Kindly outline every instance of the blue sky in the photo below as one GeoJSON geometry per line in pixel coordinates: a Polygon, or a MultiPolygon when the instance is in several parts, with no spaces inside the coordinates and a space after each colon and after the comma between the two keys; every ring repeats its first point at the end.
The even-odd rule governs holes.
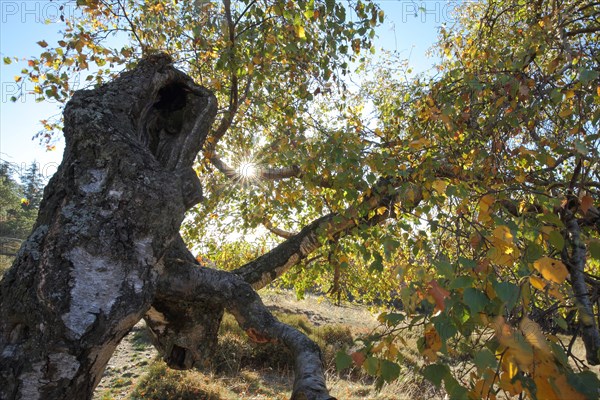
{"type": "MultiPolygon", "coordinates": [[[[26,94],[16,103],[9,102],[9,98],[19,90],[13,79],[26,64],[22,62],[9,65],[2,64],[0,68],[0,159],[13,163],[19,169],[34,161],[40,164],[41,172],[48,176],[54,172],[62,157],[63,140],[59,139],[56,144],[56,150],[50,152],[36,140],[32,140],[33,135],[41,129],[39,121],[61,112],[56,104],[45,102],[37,103],[32,94],[26,94]]],[[[386,15],[386,20],[378,32],[377,47],[382,47],[390,51],[398,51],[403,58],[409,58],[409,65],[417,72],[427,70],[434,61],[424,55],[435,41],[439,26],[444,23],[452,24],[451,11],[461,3],[454,1],[434,1],[388,0],[379,2],[386,15]]],[[[59,31],[64,29],[64,24],[60,21],[59,2],[46,1],[22,1],[0,0],[0,57],[14,56],[24,59],[33,55],[39,55],[41,48],[35,43],[43,39],[53,46],[61,37],[59,31]]],[[[73,2],[63,10],[70,15],[77,12],[73,2]]],[[[26,83],[25,89],[32,90],[32,83],[26,83]]]]}

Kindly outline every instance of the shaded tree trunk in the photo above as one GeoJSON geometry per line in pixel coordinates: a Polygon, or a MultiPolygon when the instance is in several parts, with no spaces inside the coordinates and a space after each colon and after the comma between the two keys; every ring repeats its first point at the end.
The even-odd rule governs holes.
{"type": "Polygon", "coordinates": [[[77,92],[65,108],[65,153],[62,163],[45,190],[38,218],[31,235],[23,244],[12,267],[0,283],[0,398],[29,400],[90,399],[118,342],[144,315],[154,335],[155,343],[170,365],[179,368],[189,368],[208,356],[200,349],[213,347],[224,308],[230,310],[255,342],[279,340],[289,346],[296,359],[297,374],[292,398],[330,399],[325,384],[319,349],[303,335],[273,318],[250,285],[234,274],[199,267],[179,236],[178,231],[186,210],[201,200],[201,187],[192,166],[216,114],[217,106],[215,97],[172,66],[168,56],[156,55],[141,61],[136,69],[95,90],[77,92]]]}

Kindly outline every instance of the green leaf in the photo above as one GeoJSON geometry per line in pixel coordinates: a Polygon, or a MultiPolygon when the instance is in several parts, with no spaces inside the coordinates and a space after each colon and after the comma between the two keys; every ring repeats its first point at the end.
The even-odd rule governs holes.
{"type": "Polygon", "coordinates": [[[432,319],[434,324],[434,326],[439,335],[442,340],[443,346],[445,346],[447,340],[454,336],[458,332],[457,328],[451,318],[445,313],[441,313],[441,314],[437,316],[432,319]]]}
{"type": "Polygon", "coordinates": [[[369,356],[366,360],[363,366],[365,370],[369,375],[376,376],[378,373],[379,369],[380,361],[378,358],[369,356]]]}
{"type": "Polygon", "coordinates": [[[536,243],[530,243],[527,247],[525,251],[525,260],[530,263],[531,263],[539,259],[544,254],[544,250],[541,246],[536,243]]]}
{"type": "Polygon", "coordinates": [[[450,375],[445,380],[445,388],[451,400],[463,400],[468,398],[468,392],[466,388],[461,385],[457,380],[450,375]]]}
{"type": "Polygon", "coordinates": [[[453,266],[449,262],[441,260],[442,261],[438,261],[434,264],[438,272],[445,277],[450,279],[454,278],[454,270],[453,266]]]}
{"type": "Polygon", "coordinates": [[[400,373],[400,366],[396,363],[392,362],[388,360],[381,360],[381,377],[387,382],[393,381],[399,377],[400,373]]]}
{"type": "Polygon", "coordinates": [[[345,369],[350,367],[352,364],[352,359],[349,355],[342,351],[338,351],[336,354],[335,360],[336,368],[339,372],[345,369]]]}
{"type": "Polygon", "coordinates": [[[567,382],[574,388],[585,395],[590,399],[594,399],[598,397],[598,387],[600,387],[600,381],[597,375],[593,371],[588,370],[578,373],[572,373],[567,375],[567,382]]]}
{"type": "Polygon", "coordinates": [[[374,260],[371,264],[370,266],[370,270],[372,271],[376,271],[380,272],[384,269],[382,256],[377,252],[373,253],[374,260]]]}
{"type": "Polygon", "coordinates": [[[467,288],[472,286],[474,281],[473,282],[473,278],[466,276],[459,276],[450,282],[448,288],[451,289],[467,288]]]}
{"type": "Polygon", "coordinates": [[[470,309],[473,314],[480,313],[488,303],[489,302],[487,296],[482,292],[474,288],[464,288],[463,298],[465,303],[470,309]]]}
{"type": "Polygon", "coordinates": [[[558,344],[551,341],[548,342],[551,348],[552,352],[556,358],[563,366],[568,367],[569,367],[569,360],[562,346],[558,344]]]}
{"type": "Polygon", "coordinates": [[[388,237],[386,237],[383,242],[384,253],[385,259],[389,261],[390,260],[392,255],[400,245],[400,242],[392,238],[388,237]]]}
{"type": "Polygon", "coordinates": [[[482,372],[488,368],[492,368],[495,369],[497,365],[497,360],[495,356],[492,352],[485,348],[476,353],[474,357],[474,363],[481,374],[482,372]]]}
{"type": "Polygon", "coordinates": [[[396,313],[390,313],[388,314],[382,314],[381,318],[385,321],[387,325],[396,326],[406,318],[404,314],[396,313]]]}
{"type": "Polygon", "coordinates": [[[331,12],[333,9],[335,5],[335,0],[325,0],[326,5],[327,9],[327,12],[331,12]]]}
{"type": "Polygon", "coordinates": [[[600,241],[598,240],[591,240],[588,246],[590,253],[591,257],[597,260],[600,260],[600,241]]]}
{"type": "Polygon", "coordinates": [[[440,388],[442,380],[444,380],[448,376],[450,376],[450,368],[446,365],[436,364],[432,364],[427,366],[423,370],[423,376],[432,383],[438,388],[440,388]]]}
{"type": "Polygon", "coordinates": [[[497,283],[494,283],[494,288],[499,298],[505,303],[508,310],[512,310],[516,304],[519,294],[520,288],[514,284],[510,282],[501,282],[497,283]]]}
{"type": "Polygon", "coordinates": [[[552,245],[559,251],[561,251],[564,247],[565,243],[564,239],[562,235],[559,230],[555,230],[549,233],[549,240],[552,245]]]}
{"type": "Polygon", "coordinates": [[[9,57],[4,57],[3,60],[4,64],[7,65],[11,64],[12,62],[11,58],[9,57]]]}
{"type": "Polygon", "coordinates": [[[597,71],[585,69],[581,68],[579,72],[579,80],[585,85],[591,82],[597,78],[599,78],[598,77],[600,73],[597,71]]]}
{"type": "Polygon", "coordinates": [[[562,228],[564,225],[561,220],[556,214],[552,213],[548,213],[540,216],[539,219],[540,221],[555,225],[562,228]]]}

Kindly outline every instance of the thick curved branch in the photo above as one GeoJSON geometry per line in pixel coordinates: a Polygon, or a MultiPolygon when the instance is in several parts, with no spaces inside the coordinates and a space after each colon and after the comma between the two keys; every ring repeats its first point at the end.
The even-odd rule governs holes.
{"type": "Polygon", "coordinates": [[[295,360],[295,378],[292,399],[323,400],[335,400],[329,394],[325,384],[324,370],[319,347],[302,333],[291,327],[278,321],[268,310],[252,287],[240,277],[229,272],[200,267],[186,249],[178,245],[171,253],[171,258],[166,260],[165,271],[159,279],[157,287],[157,299],[173,299],[202,308],[207,304],[221,304],[231,313],[253,341],[260,343],[280,341],[290,349],[295,360]],[[183,253],[177,257],[177,251],[183,253]]]}
{"type": "Polygon", "coordinates": [[[414,208],[422,199],[422,194],[420,188],[414,185],[404,184],[387,180],[381,180],[358,206],[349,207],[344,213],[332,213],[315,220],[305,227],[301,231],[263,255],[232,272],[240,276],[254,288],[259,289],[265,286],[305,258],[311,253],[321,247],[323,243],[320,238],[324,237],[336,239],[348,234],[359,226],[373,226],[379,224],[393,215],[393,208],[400,198],[405,200],[404,209],[414,208]]]}
{"type": "Polygon", "coordinates": [[[271,221],[264,217],[263,224],[267,230],[268,228],[268,230],[272,233],[283,238],[288,239],[289,239],[295,235],[296,233],[284,230],[277,227],[273,225],[271,221]]]}

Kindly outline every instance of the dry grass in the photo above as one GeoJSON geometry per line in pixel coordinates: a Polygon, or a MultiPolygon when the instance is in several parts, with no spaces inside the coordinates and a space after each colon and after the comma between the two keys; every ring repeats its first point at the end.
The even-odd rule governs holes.
{"type": "MultiPolygon", "coordinates": [[[[222,325],[216,354],[208,371],[175,371],[168,368],[157,356],[143,332],[143,326],[139,324],[120,346],[96,392],[94,400],[130,400],[247,399],[288,399],[293,383],[293,364],[288,350],[282,345],[274,344],[258,345],[251,343],[232,317],[226,314],[222,325]]],[[[321,347],[327,371],[327,379],[332,395],[340,399],[356,400],[429,399],[441,398],[431,386],[409,372],[396,381],[377,390],[373,379],[356,370],[337,372],[335,368],[335,355],[337,351],[351,347],[355,337],[367,333],[377,325],[373,316],[364,308],[349,306],[339,307],[312,296],[298,302],[290,293],[267,292],[263,297],[265,302],[279,319],[295,327],[305,333],[321,347]]]]}

